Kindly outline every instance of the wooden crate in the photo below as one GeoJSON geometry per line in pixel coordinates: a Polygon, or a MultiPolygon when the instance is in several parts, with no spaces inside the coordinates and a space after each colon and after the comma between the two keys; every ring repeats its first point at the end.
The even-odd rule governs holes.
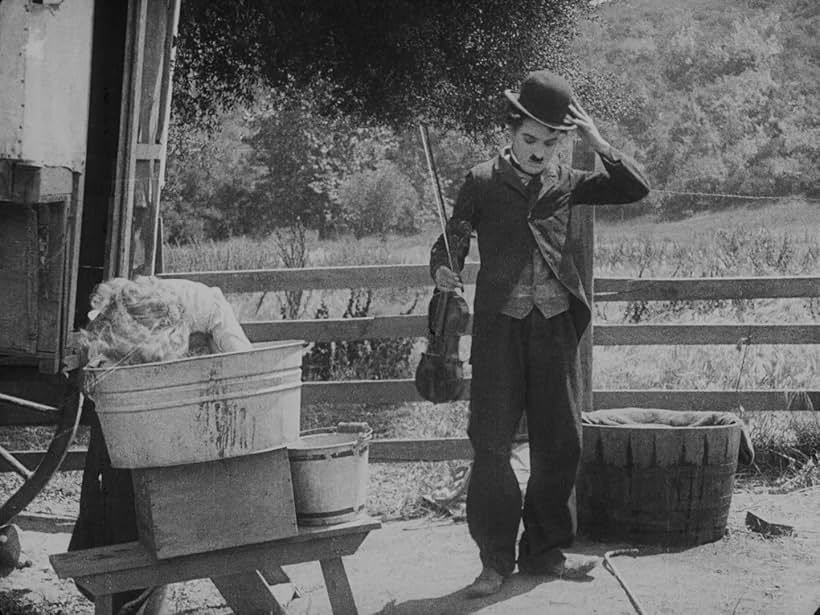
{"type": "Polygon", "coordinates": [[[211,551],[294,536],[298,533],[287,449],[283,448],[244,456],[195,464],[132,470],[140,542],[160,559],[211,551]]]}

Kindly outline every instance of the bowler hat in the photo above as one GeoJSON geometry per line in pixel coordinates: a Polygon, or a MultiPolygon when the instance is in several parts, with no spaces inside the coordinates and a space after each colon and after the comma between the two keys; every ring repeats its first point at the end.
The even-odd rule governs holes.
{"type": "Polygon", "coordinates": [[[569,112],[569,105],[573,98],[571,86],[565,79],[556,74],[546,70],[540,70],[529,73],[523,82],[518,93],[506,89],[505,94],[515,108],[530,118],[552,129],[564,131],[573,130],[576,126],[566,121],[565,117],[569,112]]]}

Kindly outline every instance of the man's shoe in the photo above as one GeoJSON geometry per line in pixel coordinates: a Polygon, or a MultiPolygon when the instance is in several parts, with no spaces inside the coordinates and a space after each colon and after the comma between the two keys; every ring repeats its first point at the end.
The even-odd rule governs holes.
{"type": "Polygon", "coordinates": [[[601,558],[596,556],[570,555],[566,555],[563,561],[547,568],[547,574],[561,578],[571,580],[584,578],[597,566],[602,562],[601,558]]]}
{"type": "Polygon", "coordinates": [[[495,570],[485,566],[479,576],[466,589],[467,596],[471,598],[476,598],[490,596],[500,591],[504,581],[504,576],[495,570]]]}

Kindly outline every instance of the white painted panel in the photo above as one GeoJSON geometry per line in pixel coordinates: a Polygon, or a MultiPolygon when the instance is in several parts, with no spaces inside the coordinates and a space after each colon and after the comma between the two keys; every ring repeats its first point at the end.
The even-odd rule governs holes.
{"type": "Polygon", "coordinates": [[[0,155],[40,166],[64,166],[80,172],[84,168],[88,115],[93,19],[93,0],[73,0],[56,5],[30,3],[26,0],[4,0],[0,5],[0,60],[12,59],[13,68],[0,74],[0,102],[4,106],[0,116],[0,155]]]}
{"type": "Polygon", "coordinates": [[[28,18],[24,0],[8,0],[0,3],[0,158],[18,159],[21,155],[24,90],[24,59],[22,51],[27,37],[26,27],[28,18]]]}

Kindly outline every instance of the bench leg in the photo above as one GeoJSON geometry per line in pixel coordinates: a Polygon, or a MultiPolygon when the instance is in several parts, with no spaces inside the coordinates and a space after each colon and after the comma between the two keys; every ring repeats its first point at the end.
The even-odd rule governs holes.
{"type": "Polygon", "coordinates": [[[285,615],[286,612],[276,599],[259,571],[219,577],[211,579],[235,615],[285,615]]]}
{"type": "Polygon", "coordinates": [[[320,560],[321,567],[325,582],[333,614],[336,615],[356,615],[358,613],[352,593],[342,560],[340,557],[320,560]]]}
{"type": "Polygon", "coordinates": [[[94,615],[115,615],[113,612],[113,596],[109,594],[110,595],[96,595],[94,605],[95,608],[94,615]]]}
{"type": "Polygon", "coordinates": [[[260,571],[268,585],[273,585],[287,583],[291,582],[288,576],[280,566],[268,566],[260,570],[260,571]]]}

